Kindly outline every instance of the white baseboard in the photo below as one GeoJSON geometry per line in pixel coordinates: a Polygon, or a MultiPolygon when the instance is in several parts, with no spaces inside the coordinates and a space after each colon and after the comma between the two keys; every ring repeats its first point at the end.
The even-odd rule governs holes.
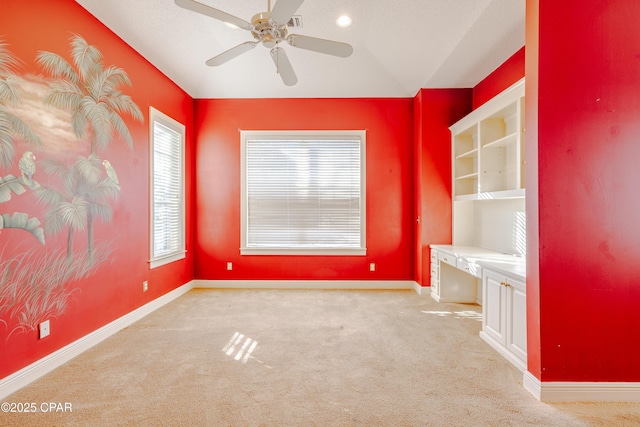
{"type": "Polygon", "coordinates": [[[334,290],[339,289],[350,290],[354,289],[361,290],[408,290],[412,289],[416,290],[414,281],[396,281],[344,280],[193,280],[194,288],[229,289],[329,289],[334,290]]]}
{"type": "Polygon", "coordinates": [[[523,377],[523,384],[524,388],[540,401],[547,402],[640,402],[640,382],[542,382],[527,370],[523,377]]]}
{"type": "Polygon", "coordinates": [[[0,400],[6,397],[48,373],[123,329],[170,302],[183,295],[194,287],[192,281],[152,301],[71,343],[1,380],[0,381],[0,400]]]}
{"type": "Polygon", "coordinates": [[[422,286],[416,282],[413,282],[413,288],[415,292],[419,295],[424,296],[430,296],[431,288],[432,287],[422,286]]]}

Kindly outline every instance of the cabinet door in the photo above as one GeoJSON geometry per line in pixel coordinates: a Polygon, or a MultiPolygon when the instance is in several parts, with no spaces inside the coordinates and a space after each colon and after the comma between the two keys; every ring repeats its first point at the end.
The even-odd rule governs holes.
{"type": "Polygon", "coordinates": [[[483,289],[483,331],[503,345],[505,342],[505,307],[506,299],[504,282],[505,278],[488,270],[484,270],[483,289]]]}
{"type": "Polygon", "coordinates": [[[526,289],[525,284],[513,278],[507,277],[507,282],[510,286],[507,287],[506,297],[506,324],[505,345],[510,352],[526,363],[527,359],[527,342],[526,319],[526,289]]]}

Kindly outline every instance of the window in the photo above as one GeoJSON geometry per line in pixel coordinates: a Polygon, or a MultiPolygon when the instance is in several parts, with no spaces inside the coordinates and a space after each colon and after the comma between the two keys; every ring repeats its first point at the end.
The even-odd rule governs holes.
{"type": "Polygon", "coordinates": [[[241,254],[336,255],[366,255],[365,232],[365,214],[366,210],[365,193],[365,157],[366,131],[241,131],[242,180],[241,185],[241,254]]]}
{"type": "Polygon", "coordinates": [[[184,192],[184,150],[185,126],[155,109],[150,107],[151,163],[151,228],[150,232],[151,240],[150,244],[151,254],[150,258],[151,268],[166,264],[185,257],[184,192]]]}

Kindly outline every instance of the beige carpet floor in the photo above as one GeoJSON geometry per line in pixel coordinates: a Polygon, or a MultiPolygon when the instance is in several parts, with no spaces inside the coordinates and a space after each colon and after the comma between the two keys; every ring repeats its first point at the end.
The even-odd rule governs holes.
{"type": "Polygon", "coordinates": [[[409,291],[237,290],[193,290],[4,400],[8,402],[68,403],[72,412],[0,414],[1,426],[518,426],[640,426],[640,405],[628,403],[583,403],[547,404],[539,402],[522,387],[522,374],[478,337],[481,327],[480,306],[438,303],[409,291]]]}

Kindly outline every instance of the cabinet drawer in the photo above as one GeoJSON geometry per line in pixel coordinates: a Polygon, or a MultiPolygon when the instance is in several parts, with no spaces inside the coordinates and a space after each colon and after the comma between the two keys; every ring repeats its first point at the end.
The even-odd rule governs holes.
{"type": "Polygon", "coordinates": [[[439,292],[439,280],[436,279],[432,277],[430,282],[431,288],[431,292],[435,294],[438,294],[439,292]]]}
{"type": "Polygon", "coordinates": [[[432,280],[435,278],[437,280],[439,280],[439,268],[438,264],[432,264],[431,267],[430,271],[430,275],[432,280]]]}
{"type": "Polygon", "coordinates": [[[438,252],[434,250],[431,250],[431,256],[430,260],[432,264],[437,264],[438,262],[438,252]]]}
{"type": "Polygon", "coordinates": [[[457,261],[455,256],[447,253],[439,252],[438,255],[439,261],[446,263],[454,267],[457,267],[457,261]]]}
{"type": "Polygon", "coordinates": [[[466,272],[478,278],[481,278],[481,267],[473,262],[472,262],[465,258],[459,257],[457,260],[457,268],[466,272]]]}

